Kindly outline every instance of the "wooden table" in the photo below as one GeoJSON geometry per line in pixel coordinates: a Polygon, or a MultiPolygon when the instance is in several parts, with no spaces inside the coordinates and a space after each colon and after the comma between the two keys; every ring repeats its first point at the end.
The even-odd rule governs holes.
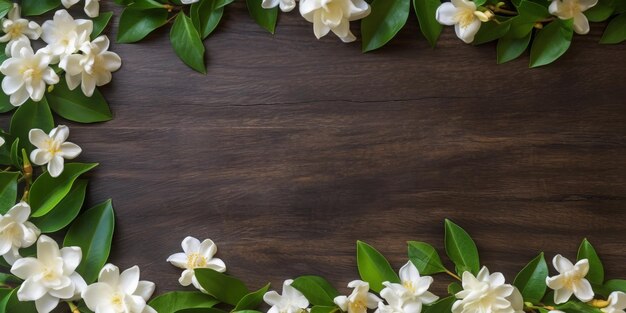
{"type": "MultiPolygon", "coordinates": [[[[92,176],[88,202],[94,204],[112,196],[118,218],[111,261],[123,267],[141,265],[143,278],[157,282],[159,292],[178,289],[179,270],[164,262],[169,255],[180,250],[180,241],[188,235],[215,240],[230,272],[256,288],[269,280],[279,289],[282,280],[304,274],[323,274],[339,287],[358,277],[355,262],[355,240],[361,239],[377,247],[398,269],[406,260],[406,240],[428,241],[443,251],[443,220],[449,217],[468,230],[478,243],[483,263],[493,271],[503,271],[509,280],[541,250],[550,258],[557,252],[574,259],[579,242],[587,236],[604,260],[610,278],[626,278],[626,45],[597,45],[603,26],[594,26],[588,36],[576,36],[572,48],[563,59],[548,67],[529,70],[527,56],[507,65],[495,65],[495,45],[476,47],[463,44],[448,27],[434,51],[421,36],[414,17],[391,44],[375,53],[361,54],[359,43],[345,45],[331,35],[319,41],[313,36],[312,27],[295,12],[282,15],[275,37],[255,25],[240,2],[230,6],[217,32],[207,41],[208,75],[194,73],[177,59],[168,43],[168,34],[162,30],[139,44],[113,46],[125,63],[110,86],[103,89],[116,116],[112,122],[96,125],[71,125],[71,139],[85,149],[80,160],[102,163],[92,176]]],[[[103,11],[114,7],[106,0],[103,11]]]]}

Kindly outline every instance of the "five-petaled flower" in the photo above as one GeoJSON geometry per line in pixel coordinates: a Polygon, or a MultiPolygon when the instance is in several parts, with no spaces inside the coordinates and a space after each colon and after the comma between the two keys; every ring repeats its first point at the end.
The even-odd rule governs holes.
{"type": "Polygon", "coordinates": [[[380,293],[381,297],[385,299],[389,305],[385,306],[382,302],[378,304],[378,309],[382,312],[389,312],[390,310],[395,312],[416,313],[421,312],[423,304],[431,304],[439,299],[437,296],[430,292],[428,290],[433,282],[433,278],[429,276],[421,276],[418,270],[413,263],[409,261],[400,269],[399,274],[401,284],[396,283],[384,282],[383,285],[386,286],[380,293]]]}
{"type": "Polygon", "coordinates": [[[226,266],[222,260],[214,257],[217,251],[217,247],[213,241],[209,239],[207,239],[201,242],[196,238],[189,236],[183,240],[181,245],[184,252],[174,254],[167,258],[167,262],[169,262],[173,265],[184,270],[179,279],[179,283],[184,286],[192,285],[202,292],[206,292],[199,283],[195,276],[194,269],[199,268],[208,268],[220,272],[226,272],[226,266]]]}
{"type": "Polygon", "coordinates": [[[52,177],[57,177],[63,172],[64,166],[64,159],[74,159],[83,151],[78,145],[66,141],[69,135],[69,128],[64,125],[60,125],[47,134],[40,129],[32,129],[29,133],[29,140],[36,148],[31,153],[30,158],[33,163],[37,165],[43,165],[47,164],[47,169],[52,177]]]}
{"type": "Polygon", "coordinates": [[[573,19],[573,26],[576,33],[583,35],[588,33],[590,29],[589,22],[584,12],[597,4],[599,0],[553,0],[549,7],[549,12],[554,15],[563,20],[573,19]]]}
{"type": "Polygon", "coordinates": [[[301,15],[308,21],[313,23],[315,35],[318,39],[326,35],[331,31],[337,35],[343,42],[351,42],[357,39],[350,31],[350,21],[361,19],[370,14],[370,6],[363,0],[301,0],[299,8],[301,15]]]}
{"type": "MultiPolygon", "coordinates": [[[[99,16],[100,5],[99,4],[99,0],[85,0],[85,4],[84,9],[85,14],[91,18],[94,18],[99,16]]],[[[65,8],[69,8],[79,2],[81,0],[61,0],[61,1],[65,8]]]]}
{"type": "Polygon", "coordinates": [[[296,6],[296,0],[263,0],[261,6],[266,9],[274,8],[278,6],[279,6],[281,11],[285,12],[289,12],[293,10],[296,6]]]}
{"type": "Polygon", "coordinates": [[[35,40],[39,38],[42,32],[40,25],[35,22],[21,18],[20,13],[20,6],[16,3],[14,3],[12,8],[7,15],[8,18],[2,19],[2,31],[6,34],[0,37],[0,42],[7,43],[5,50],[6,56],[11,56],[12,45],[19,41],[23,41],[30,44],[30,40],[35,40]]]}
{"type": "Polygon", "coordinates": [[[506,285],[504,275],[498,272],[491,274],[487,268],[483,267],[476,276],[467,271],[462,274],[462,282],[463,290],[459,292],[455,295],[458,300],[453,304],[452,311],[454,313],[495,312],[493,313],[523,313],[523,304],[520,305],[521,301],[517,301],[521,298],[518,291],[516,294],[516,288],[509,284],[506,285]]]}
{"type": "Polygon", "coordinates": [[[334,303],[337,304],[342,311],[350,313],[366,313],[368,308],[373,309],[377,307],[378,303],[382,301],[379,297],[369,292],[369,283],[359,280],[354,280],[348,284],[348,287],[353,289],[352,293],[348,296],[338,296],[334,298],[334,303]]]}
{"type": "Polygon", "coordinates": [[[470,43],[473,42],[476,34],[479,30],[482,24],[481,19],[485,19],[485,15],[483,12],[477,11],[477,6],[473,1],[465,0],[453,0],[450,2],[445,2],[439,6],[436,12],[436,20],[441,24],[450,26],[454,25],[457,37],[466,43],[470,43]]]}
{"type": "Polygon", "coordinates": [[[575,265],[566,258],[560,255],[556,255],[553,260],[553,264],[559,275],[546,278],[546,283],[548,287],[554,290],[554,303],[559,304],[567,302],[573,294],[582,302],[587,302],[592,300],[594,296],[594,293],[590,283],[585,277],[589,271],[589,263],[587,259],[583,259],[577,262],[575,265]]]}
{"type": "Polygon", "coordinates": [[[79,51],[83,44],[88,42],[93,29],[93,23],[91,20],[79,19],[75,19],[65,10],[57,10],[52,20],[45,21],[42,26],[43,31],[41,38],[49,45],[41,50],[55,57],[55,61],[61,60],[65,57],[73,54],[79,51]]]}
{"type": "Polygon", "coordinates": [[[148,299],[151,297],[155,289],[155,283],[147,281],[140,281],[140,271],[138,266],[134,266],[124,271],[120,274],[119,268],[112,264],[106,264],[99,273],[98,282],[87,286],[81,295],[87,306],[91,311],[98,312],[133,313],[157,313],[154,309],[147,304],[148,299]]]}
{"type": "Polygon", "coordinates": [[[270,291],[264,294],[263,299],[271,307],[267,313],[298,313],[307,309],[309,302],[303,294],[292,286],[293,280],[290,279],[283,282],[282,296],[275,291],[270,291]]]}
{"type": "Polygon", "coordinates": [[[80,247],[65,247],[60,250],[57,243],[48,236],[42,235],[37,242],[37,257],[28,257],[16,260],[11,269],[11,273],[24,280],[17,293],[18,300],[23,301],[35,301],[36,310],[40,313],[50,313],[58,304],[60,299],[67,300],[73,299],[77,295],[85,288],[85,281],[75,270],[81,261],[82,257],[82,253],[80,247]]]}
{"type": "Polygon", "coordinates": [[[0,213],[0,253],[9,264],[12,264],[21,257],[18,250],[21,248],[27,248],[34,244],[40,234],[40,230],[33,224],[27,220],[31,212],[30,206],[25,202],[20,202],[11,208],[6,214],[2,215],[0,213]]]}

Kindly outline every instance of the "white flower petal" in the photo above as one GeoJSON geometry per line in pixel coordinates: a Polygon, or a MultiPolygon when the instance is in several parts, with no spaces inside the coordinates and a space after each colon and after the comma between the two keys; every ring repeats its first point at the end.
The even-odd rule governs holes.
{"type": "Polygon", "coordinates": [[[139,281],[140,275],[140,271],[138,266],[133,266],[120,274],[119,286],[121,290],[122,290],[127,294],[133,294],[137,288],[139,281]]]}
{"type": "Polygon", "coordinates": [[[49,162],[47,167],[48,171],[53,178],[60,176],[64,169],[64,160],[61,156],[57,155],[56,154],[49,162]]]}
{"type": "Polygon", "coordinates": [[[67,159],[73,159],[77,157],[82,151],[82,149],[77,145],[73,143],[69,142],[64,142],[66,143],[61,144],[61,150],[63,153],[63,157],[67,159]]]}
{"type": "Polygon", "coordinates": [[[48,313],[55,309],[59,303],[59,299],[48,295],[45,295],[39,299],[35,301],[35,305],[38,312],[39,313],[48,313]]]}
{"type": "Polygon", "coordinates": [[[181,245],[183,250],[186,254],[196,253],[199,251],[200,247],[200,241],[194,237],[188,236],[183,240],[181,245]]]}
{"type": "Polygon", "coordinates": [[[48,290],[40,283],[31,278],[25,280],[21,285],[18,291],[17,296],[20,301],[34,301],[41,298],[46,294],[48,290]]]}
{"type": "Polygon", "coordinates": [[[440,5],[436,11],[436,20],[441,24],[451,26],[457,23],[456,15],[458,10],[452,3],[446,2],[440,5]]]}
{"type": "Polygon", "coordinates": [[[64,263],[63,269],[65,274],[69,275],[74,272],[80,263],[82,258],[82,251],[80,247],[72,246],[74,247],[65,247],[60,250],[60,253],[64,263]]]}
{"type": "Polygon", "coordinates": [[[154,292],[156,287],[156,286],[153,282],[145,281],[139,281],[137,288],[133,294],[141,297],[146,301],[148,301],[154,292]]]}

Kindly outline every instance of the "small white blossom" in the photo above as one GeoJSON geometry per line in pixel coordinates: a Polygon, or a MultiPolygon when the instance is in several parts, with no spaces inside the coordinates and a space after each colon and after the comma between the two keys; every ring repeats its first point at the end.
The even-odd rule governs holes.
{"type": "Polygon", "coordinates": [[[34,53],[32,48],[28,42],[18,41],[12,46],[11,57],[4,61],[0,67],[0,72],[6,76],[2,81],[2,90],[8,95],[10,95],[10,103],[14,106],[20,106],[28,100],[29,98],[37,102],[42,100],[46,90],[46,85],[53,85],[59,83],[59,77],[49,65],[52,61],[52,57],[41,50],[34,53]]]}
{"type": "Polygon", "coordinates": [[[60,60],[64,57],[71,55],[79,51],[83,44],[88,42],[93,29],[93,21],[84,19],[75,19],[65,10],[57,10],[52,20],[45,21],[42,27],[43,31],[41,38],[49,45],[41,50],[56,57],[56,61],[60,60]]]}
{"type": "Polygon", "coordinates": [[[74,159],[83,151],[78,145],[66,141],[69,135],[69,128],[64,125],[60,125],[53,129],[49,134],[45,134],[42,129],[32,129],[29,133],[29,141],[37,148],[31,152],[30,157],[31,161],[37,165],[43,165],[47,164],[48,171],[52,177],[57,177],[63,172],[64,166],[64,159],[74,159]]]}
{"type": "Polygon", "coordinates": [[[20,13],[21,9],[17,3],[13,3],[13,7],[7,14],[8,18],[2,19],[2,31],[6,34],[0,37],[0,42],[7,43],[5,50],[6,56],[11,56],[12,47],[16,42],[21,41],[27,42],[30,46],[30,40],[36,40],[40,37],[42,30],[40,26],[35,22],[21,18],[20,13]]]}
{"type": "Polygon", "coordinates": [[[545,278],[547,286],[554,290],[554,303],[559,304],[567,302],[573,294],[582,302],[587,302],[593,300],[594,294],[591,285],[585,277],[588,273],[589,269],[589,263],[587,259],[580,260],[574,265],[567,259],[560,255],[556,255],[553,260],[553,264],[559,275],[545,278]]]}
{"type": "Polygon", "coordinates": [[[118,267],[112,264],[106,264],[99,273],[98,282],[87,286],[81,295],[87,307],[94,312],[127,313],[157,313],[154,309],[147,304],[147,302],[154,292],[156,285],[152,282],[139,280],[140,276],[140,271],[138,266],[134,266],[124,271],[120,274],[118,267]]]}
{"type": "Polygon", "coordinates": [[[359,280],[354,280],[348,284],[348,287],[353,289],[352,293],[348,296],[338,296],[334,298],[334,303],[337,304],[342,311],[350,313],[366,313],[368,308],[373,309],[377,307],[378,303],[382,301],[379,297],[369,292],[369,283],[359,280]]]}
{"type": "Polygon", "coordinates": [[[606,307],[601,309],[603,312],[608,313],[625,313],[626,311],[626,293],[619,291],[615,291],[610,294],[607,300],[610,304],[606,307]]]}
{"type": "Polygon", "coordinates": [[[189,236],[184,239],[181,245],[184,252],[171,255],[166,261],[169,262],[173,265],[184,270],[179,279],[179,283],[184,286],[187,286],[191,284],[199,290],[206,293],[197,280],[195,276],[194,269],[199,268],[208,268],[220,272],[225,272],[226,268],[225,264],[220,258],[213,258],[217,251],[217,247],[213,241],[209,239],[207,239],[202,242],[195,238],[189,236]]]}
{"type": "Polygon", "coordinates": [[[262,7],[266,9],[274,8],[278,6],[279,6],[281,11],[285,12],[289,12],[293,10],[296,6],[296,0],[263,0],[262,3],[262,7]]]}
{"type": "Polygon", "coordinates": [[[5,214],[0,216],[0,253],[9,264],[12,264],[21,257],[19,253],[19,249],[29,247],[37,241],[37,237],[40,235],[40,231],[35,225],[28,221],[31,211],[30,206],[25,202],[20,202],[14,206],[5,214]]]}
{"type": "Polygon", "coordinates": [[[313,23],[315,36],[319,39],[327,34],[331,31],[337,35],[343,42],[351,42],[357,39],[350,31],[350,21],[361,19],[370,14],[370,6],[363,0],[301,0],[299,9],[302,16],[308,21],[313,23]]]}
{"type": "Polygon", "coordinates": [[[482,24],[481,19],[485,14],[477,10],[476,4],[472,1],[466,0],[451,0],[451,2],[445,2],[439,6],[436,12],[436,20],[441,24],[450,26],[454,25],[457,37],[466,43],[470,43],[473,42],[476,34],[479,30],[482,24]]]}
{"type": "Polygon", "coordinates": [[[275,291],[269,291],[263,296],[263,300],[271,307],[267,313],[297,313],[307,309],[309,302],[303,294],[292,286],[293,280],[290,279],[283,282],[282,296],[275,291]]]}
{"type": "Polygon", "coordinates": [[[24,280],[19,289],[17,295],[19,301],[35,301],[36,310],[40,313],[50,313],[58,304],[60,299],[67,300],[73,299],[77,295],[85,288],[85,281],[75,270],[81,261],[82,257],[82,253],[80,247],[65,247],[60,250],[57,243],[48,236],[42,235],[37,242],[37,258],[31,257],[23,258],[16,261],[11,268],[11,273],[24,280]]]}
{"type": "MultiPolygon", "coordinates": [[[[87,16],[91,17],[89,18],[94,18],[99,16],[99,11],[100,7],[99,4],[99,0],[85,0],[85,3],[84,10],[87,16]]],[[[61,1],[65,8],[69,8],[79,2],[79,0],[61,0],[61,1]]],[[[197,3],[198,0],[196,0],[197,3]]]]}
{"type": "Polygon", "coordinates": [[[399,270],[400,284],[396,283],[384,282],[383,285],[387,287],[380,292],[381,297],[385,299],[390,304],[386,307],[383,303],[379,303],[378,309],[382,313],[390,310],[407,313],[421,313],[423,304],[430,304],[438,300],[437,296],[428,291],[434,279],[429,276],[420,276],[419,272],[413,263],[409,261],[399,270]]]}
{"type": "Polygon", "coordinates": [[[481,312],[504,313],[523,313],[523,303],[520,308],[521,296],[512,285],[506,284],[504,276],[498,272],[491,274],[487,268],[483,267],[476,276],[467,271],[462,274],[462,282],[463,290],[459,292],[455,295],[458,300],[453,304],[452,313],[468,313],[481,312]]]}
{"type": "Polygon", "coordinates": [[[573,26],[576,33],[583,35],[589,32],[590,28],[588,20],[584,12],[597,4],[599,0],[553,0],[549,7],[549,12],[563,20],[573,19],[573,26]]]}
{"type": "Polygon", "coordinates": [[[106,36],[100,36],[92,41],[84,44],[81,48],[82,54],[75,54],[68,56],[61,60],[59,66],[66,71],[66,79],[69,89],[73,90],[80,85],[83,92],[86,96],[91,97],[95,90],[96,86],[102,86],[109,83],[112,78],[111,73],[118,70],[121,66],[121,58],[116,53],[108,51],[110,42],[106,36]]]}

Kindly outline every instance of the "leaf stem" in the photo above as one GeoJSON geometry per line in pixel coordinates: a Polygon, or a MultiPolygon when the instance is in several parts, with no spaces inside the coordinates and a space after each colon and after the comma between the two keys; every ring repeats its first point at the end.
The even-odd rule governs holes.
{"type": "Polygon", "coordinates": [[[519,13],[511,10],[503,9],[497,6],[491,5],[486,6],[495,13],[499,13],[504,15],[517,16],[518,14],[519,13]]]}
{"type": "Polygon", "coordinates": [[[22,196],[21,200],[27,202],[31,185],[32,182],[33,170],[32,166],[29,160],[25,149],[22,149],[23,159],[23,178],[25,182],[23,197],[22,196]]]}
{"type": "Polygon", "coordinates": [[[462,281],[462,279],[457,275],[447,269],[445,269],[445,272],[452,277],[458,280],[458,281],[462,281]]]}

